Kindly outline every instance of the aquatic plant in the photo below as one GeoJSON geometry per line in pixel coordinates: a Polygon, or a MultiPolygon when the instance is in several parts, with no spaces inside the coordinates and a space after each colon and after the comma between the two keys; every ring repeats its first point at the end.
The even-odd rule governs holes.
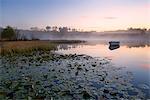
{"type": "MultiPolygon", "coordinates": [[[[3,62],[0,68],[0,99],[52,99],[50,98],[57,99],[113,99],[144,99],[145,97],[144,93],[139,89],[133,86],[131,82],[132,76],[131,72],[123,73],[121,75],[121,68],[117,68],[110,63],[109,64],[107,59],[100,59],[93,58],[89,56],[72,54],[68,55],[61,55],[53,53],[40,51],[38,52],[34,52],[33,56],[29,55],[17,55],[12,57],[2,56],[2,60],[3,62]],[[92,66],[94,63],[94,67],[92,66]]],[[[144,89],[148,89],[148,86],[142,85],[144,89]]]]}
{"type": "Polygon", "coordinates": [[[7,55],[22,54],[29,54],[34,51],[46,51],[44,52],[54,50],[56,49],[56,44],[52,43],[48,41],[12,41],[10,42],[2,42],[1,49],[0,51],[1,55],[7,55]]]}

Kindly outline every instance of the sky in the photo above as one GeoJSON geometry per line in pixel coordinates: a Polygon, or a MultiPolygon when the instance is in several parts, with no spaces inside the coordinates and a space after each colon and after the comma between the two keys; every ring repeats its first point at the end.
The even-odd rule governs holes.
{"type": "Polygon", "coordinates": [[[45,28],[47,25],[52,26],[65,26],[73,28],[78,28],[89,31],[93,30],[98,31],[116,30],[121,29],[125,29],[130,27],[141,28],[150,28],[150,0],[0,0],[0,27],[4,27],[8,25],[19,28],[24,29],[30,29],[30,27],[34,27],[45,28]]]}

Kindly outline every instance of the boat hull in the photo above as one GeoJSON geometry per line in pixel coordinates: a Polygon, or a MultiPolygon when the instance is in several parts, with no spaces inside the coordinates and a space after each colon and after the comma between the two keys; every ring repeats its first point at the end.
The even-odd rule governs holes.
{"type": "Polygon", "coordinates": [[[112,41],[108,43],[112,46],[115,45],[119,45],[121,43],[117,41],[112,41]]]}
{"type": "Polygon", "coordinates": [[[109,44],[110,44],[109,47],[110,50],[118,49],[120,46],[120,42],[118,41],[110,41],[109,44]]]}

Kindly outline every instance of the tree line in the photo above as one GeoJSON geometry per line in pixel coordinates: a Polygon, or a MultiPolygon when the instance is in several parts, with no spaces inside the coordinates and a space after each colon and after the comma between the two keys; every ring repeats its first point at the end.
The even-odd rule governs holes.
{"type": "Polygon", "coordinates": [[[30,29],[34,31],[43,30],[41,31],[54,32],[59,32],[63,33],[68,32],[79,32],[84,30],[72,28],[68,27],[64,27],[52,26],[46,26],[45,29],[40,29],[37,27],[31,27],[30,29]]]}
{"type": "MultiPolygon", "coordinates": [[[[24,34],[20,35],[22,34],[19,34],[19,30],[15,29],[10,26],[5,27],[7,28],[1,29],[0,36],[1,34],[0,40],[7,40],[11,41],[18,40],[25,40],[23,41],[28,40],[29,40],[24,34]]],[[[38,39],[33,36],[31,36],[31,40],[40,40],[38,39]]]]}
{"type": "MultiPolygon", "coordinates": [[[[0,39],[3,40],[28,40],[26,36],[24,34],[20,35],[22,34],[19,34],[19,30],[11,27],[12,26],[7,26],[7,27],[3,29],[3,27],[0,31],[0,35],[1,35],[0,39]]],[[[46,31],[51,32],[58,32],[62,33],[73,32],[78,32],[80,31],[76,31],[78,30],[73,28],[73,29],[66,27],[59,27],[55,26],[51,27],[49,26],[47,26],[45,27],[46,31]]],[[[33,27],[30,29],[35,31],[39,29],[36,27],[33,27]]],[[[31,36],[31,40],[39,40],[37,39],[33,36],[31,36]]]]}

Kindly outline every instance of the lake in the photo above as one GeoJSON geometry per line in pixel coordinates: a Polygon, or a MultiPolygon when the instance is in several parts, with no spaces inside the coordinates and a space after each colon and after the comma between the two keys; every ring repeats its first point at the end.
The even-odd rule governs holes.
{"type": "Polygon", "coordinates": [[[128,71],[133,73],[133,78],[132,83],[133,83],[135,87],[142,89],[142,91],[146,92],[148,97],[150,88],[150,52],[150,47],[149,43],[133,42],[121,42],[120,44],[120,48],[113,50],[111,50],[110,51],[108,42],[104,41],[91,41],[93,42],[89,42],[78,44],[62,44],[58,46],[58,50],[56,51],[57,53],[70,54],[84,54],[89,55],[93,57],[101,58],[103,58],[101,57],[110,59],[113,64],[118,67],[123,67],[124,69],[124,71],[128,71]]]}
{"type": "MultiPolygon", "coordinates": [[[[94,99],[98,100],[102,98],[103,99],[149,99],[150,97],[150,73],[150,53],[149,55],[150,47],[149,42],[145,41],[132,41],[128,42],[124,41],[120,41],[120,46],[112,50],[109,46],[109,41],[91,40],[93,41],[81,42],[71,42],[57,43],[56,48],[51,51],[42,51],[40,50],[25,54],[18,54],[2,56],[2,64],[0,68],[0,77],[2,94],[0,98],[25,98],[31,94],[31,98],[39,98],[70,99],[76,99],[78,100],[86,98],[89,99],[94,99]]],[[[37,41],[39,45],[43,41],[37,41]]],[[[50,42],[46,42],[50,47],[50,42]]]]}

